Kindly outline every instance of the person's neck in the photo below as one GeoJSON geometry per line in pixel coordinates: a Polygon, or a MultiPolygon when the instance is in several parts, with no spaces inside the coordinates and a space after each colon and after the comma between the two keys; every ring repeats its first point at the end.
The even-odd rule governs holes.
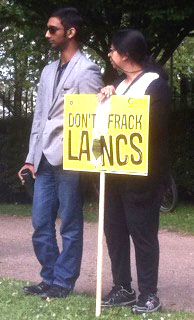
{"type": "Polygon", "coordinates": [[[125,81],[127,82],[125,83],[130,83],[134,81],[143,71],[142,67],[140,65],[134,64],[129,64],[127,65],[126,65],[124,71],[127,77],[125,81]]]}
{"type": "Polygon", "coordinates": [[[75,43],[70,44],[72,43],[70,43],[66,48],[61,51],[60,60],[61,60],[61,64],[65,64],[69,62],[77,51],[78,49],[78,45],[75,43]]]}
{"type": "Polygon", "coordinates": [[[140,70],[133,73],[128,74],[130,73],[127,74],[126,82],[129,83],[133,82],[143,71],[144,70],[140,70]]]}

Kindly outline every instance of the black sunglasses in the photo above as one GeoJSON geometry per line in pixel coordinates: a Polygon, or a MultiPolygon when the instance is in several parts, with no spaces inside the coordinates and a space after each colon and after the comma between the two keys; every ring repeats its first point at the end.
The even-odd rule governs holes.
{"type": "Polygon", "coordinates": [[[60,28],[53,26],[48,26],[46,30],[47,32],[48,30],[50,34],[55,34],[58,30],[62,30],[64,28],[60,28]]]}

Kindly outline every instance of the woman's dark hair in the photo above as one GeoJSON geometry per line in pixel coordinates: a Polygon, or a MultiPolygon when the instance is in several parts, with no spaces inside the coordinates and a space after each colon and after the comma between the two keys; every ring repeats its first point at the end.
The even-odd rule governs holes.
{"type": "Polygon", "coordinates": [[[149,55],[149,51],[148,48],[147,43],[143,35],[140,31],[132,29],[125,29],[117,31],[114,35],[113,34],[112,43],[113,47],[117,50],[119,54],[127,56],[133,62],[138,64],[142,67],[145,72],[155,72],[159,74],[164,78],[166,79],[168,78],[162,67],[149,55]]]}
{"type": "Polygon", "coordinates": [[[61,23],[64,27],[64,29],[68,29],[72,27],[74,27],[76,30],[76,37],[77,39],[80,33],[80,29],[83,23],[82,17],[79,14],[77,9],[72,7],[68,7],[66,8],[62,8],[57,10],[50,15],[50,19],[52,17],[56,17],[60,19],[61,23]]]}

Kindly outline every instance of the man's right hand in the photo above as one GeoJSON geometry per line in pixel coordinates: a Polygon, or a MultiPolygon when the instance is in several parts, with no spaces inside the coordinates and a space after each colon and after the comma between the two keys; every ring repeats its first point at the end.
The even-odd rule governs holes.
{"type": "Polygon", "coordinates": [[[25,164],[20,170],[18,173],[19,179],[20,179],[22,184],[26,183],[25,182],[21,174],[24,169],[29,169],[31,171],[32,175],[33,178],[35,179],[34,165],[30,164],[25,164]]]}

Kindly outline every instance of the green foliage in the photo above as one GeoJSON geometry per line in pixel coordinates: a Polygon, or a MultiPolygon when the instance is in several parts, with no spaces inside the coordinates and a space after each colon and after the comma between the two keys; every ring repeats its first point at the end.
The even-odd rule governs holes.
{"type": "MultiPolygon", "coordinates": [[[[173,0],[158,2],[149,0],[143,3],[138,0],[123,1],[109,0],[105,2],[101,1],[94,2],[90,0],[72,0],[71,5],[77,7],[81,13],[85,22],[85,28],[83,28],[82,39],[84,51],[94,60],[99,64],[104,72],[104,78],[105,82],[111,82],[117,76],[117,72],[113,69],[111,64],[107,55],[111,44],[112,35],[116,29],[125,27],[136,28],[142,31],[146,35],[151,53],[156,58],[163,64],[167,61],[173,52],[187,35],[191,34],[194,27],[194,15],[192,10],[190,10],[191,5],[190,0],[185,4],[173,0]]],[[[16,117],[25,114],[32,113],[34,107],[36,92],[35,94],[41,71],[45,64],[57,57],[45,40],[44,33],[45,28],[49,14],[59,6],[58,1],[54,0],[49,1],[45,0],[40,1],[36,0],[3,0],[0,4],[0,86],[0,106],[4,105],[7,112],[16,117]]],[[[70,6],[69,1],[61,0],[60,6],[70,6]]],[[[175,57],[175,64],[179,64],[178,60],[175,57]]],[[[181,71],[176,71],[178,78],[181,71]]],[[[186,56],[181,52],[179,57],[186,56]]],[[[190,47],[192,50],[192,42],[190,47]]],[[[184,61],[181,62],[182,66],[184,61]]]]}
{"type": "Polygon", "coordinates": [[[0,37],[1,42],[0,47],[0,97],[6,109],[12,115],[16,117],[33,112],[34,98],[41,71],[51,58],[52,55],[48,49],[46,44],[43,40],[36,36],[37,29],[26,25],[24,29],[20,26],[13,25],[4,27],[1,32],[0,37]],[[36,50],[38,46],[39,50],[36,50]]]}
{"type": "Polygon", "coordinates": [[[15,24],[25,31],[27,25],[32,30],[36,30],[36,35],[31,32],[28,33],[31,41],[38,41],[40,44],[42,40],[42,33],[48,17],[57,7],[70,6],[76,6],[82,15],[86,24],[82,36],[83,44],[93,50],[99,55],[106,65],[104,77],[108,81],[112,80],[116,74],[111,65],[107,56],[108,50],[111,44],[112,33],[119,28],[130,27],[136,28],[142,31],[146,35],[152,55],[156,58],[158,57],[162,65],[166,62],[184,38],[191,33],[194,28],[194,14],[192,9],[192,0],[188,0],[186,3],[173,0],[155,1],[151,0],[143,2],[139,0],[121,1],[112,0],[102,1],[100,0],[95,2],[91,0],[72,0],[71,4],[66,0],[60,1],[60,5],[57,0],[27,0],[13,0],[7,1],[5,0],[0,8],[0,13],[4,13],[1,24],[8,25],[6,26],[15,24]]]}
{"type": "Polygon", "coordinates": [[[179,78],[182,76],[189,77],[194,77],[194,49],[193,51],[194,43],[194,37],[186,37],[182,42],[180,46],[175,50],[173,57],[174,66],[174,70],[173,71],[176,77],[179,78]]]}
{"type": "MultiPolygon", "coordinates": [[[[167,63],[165,66],[171,76],[172,86],[175,93],[175,94],[184,95],[185,91],[192,94],[194,90],[194,53],[193,49],[194,45],[194,37],[186,37],[175,51],[172,58],[167,63]]],[[[194,98],[193,101],[194,103],[194,98]]]]}
{"type": "MultiPolygon", "coordinates": [[[[95,319],[95,298],[85,295],[86,294],[79,295],[75,293],[64,299],[43,300],[39,297],[30,296],[26,296],[23,294],[21,288],[27,283],[6,279],[0,279],[0,294],[1,298],[0,303],[0,320],[49,320],[53,319],[62,320],[88,320],[95,319]]],[[[194,314],[187,312],[173,312],[166,310],[162,312],[154,313],[152,315],[134,316],[131,313],[131,309],[127,307],[120,308],[103,308],[100,319],[109,320],[107,319],[120,320],[126,319],[137,320],[143,319],[162,320],[189,320],[194,319],[194,314]]]]}

